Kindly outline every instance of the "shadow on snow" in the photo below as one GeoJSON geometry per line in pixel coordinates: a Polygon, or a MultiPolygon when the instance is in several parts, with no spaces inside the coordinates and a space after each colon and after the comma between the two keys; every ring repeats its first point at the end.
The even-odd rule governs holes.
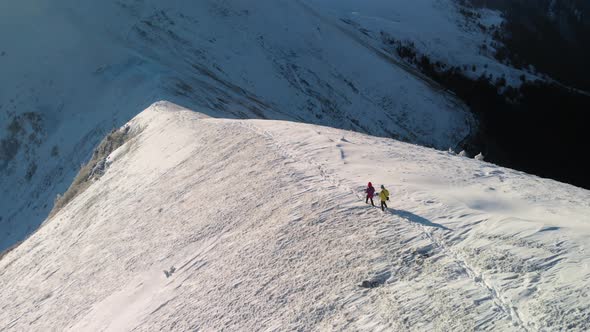
{"type": "Polygon", "coordinates": [[[451,231],[452,230],[448,228],[443,225],[432,222],[429,220],[425,218],[408,211],[391,209],[391,213],[409,221],[410,222],[417,223],[423,225],[423,226],[441,228],[439,229],[447,230],[451,231]]]}

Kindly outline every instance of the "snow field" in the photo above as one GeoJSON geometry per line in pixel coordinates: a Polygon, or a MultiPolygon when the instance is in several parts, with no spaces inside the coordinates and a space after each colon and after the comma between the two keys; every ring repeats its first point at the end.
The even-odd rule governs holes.
{"type": "Polygon", "coordinates": [[[103,177],[51,219],[30,238],[0,261],[0,321],[2,330],[204,330],[408,330],[412,331],[533,330],[584,330],[588,328],[588,256],[583,249],[588,240],[588,191],[427,148],[325,127],[278,121],[212,119],[161,101],[139,115],[129,125],[140,134],[121,147],[103,177]],[[385,185],[391,192],[390,210],[385,213],[364,203],[362,190],[367,181],[385,185]],[[367,280],[374,288],[360,287],[367,280]]]}

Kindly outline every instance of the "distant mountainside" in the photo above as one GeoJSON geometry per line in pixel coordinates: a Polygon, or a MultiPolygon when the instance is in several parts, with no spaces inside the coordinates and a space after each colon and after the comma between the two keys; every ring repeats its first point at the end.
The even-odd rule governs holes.
{"type": "Polygon", "coordinates": [[[534,66],[536,70],[546,74],[566,85],[587,91],[590,91],[590,23],[590,2],[581,0],[539,0],[535,1],[513,0],[461,0],[463,4],[500,10],[503,14],[504,20],[496,37],[504,44],[497,56],[499,60],[508,61],[516,67],[534,66]]]}
{"type": "Polygon", "coordinates": [[[518,95],[515,102],[505,102],[494,96],[483,98],[490,107],[481,111],[484,130],[475,150],[488,150],[491,157],[508,166],[590,188],[590,178],[587,173],[588,163],[581,152],[590,144],[590,137],[585,134],[587,125],[590,121],[590,42],[590,2],[578,0],[542,0],[538,1],[510,0],[468,0],[463,2],[482,8],[490,8],[502,11],[503,23],[492,32],[497,48],[494,55],[498,61],[542,75],[544,80],[525,83],[521,89],[512,93],[518,95]]]}

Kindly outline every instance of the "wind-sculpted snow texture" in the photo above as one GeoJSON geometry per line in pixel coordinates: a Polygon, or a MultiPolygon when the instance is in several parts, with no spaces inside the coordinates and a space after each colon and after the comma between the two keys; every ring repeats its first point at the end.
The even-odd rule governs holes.
{"type": "Polygon", "coordinates": [[[590,192],[582,189],[424,147],[327,127],[282,121],[213,119],[164,102],[154,105],[130,122],[130,130],[138,134],[115,152],[104,175],[17,248],[0,260],[0,330],[29,331],[67,330],[76,331],[111,330],[123,331],[186,330],[269,330],[518,331],[589,330],[590,320],[588,234],[590,192]],[[385,213],[364,203],[363,189],[367,181],[386,186],[391,191],[390,209],[385,213]]]}
{"type": "Polygon", "coordinates": [[[409,141],[443,149],[456,146],[474,129],[473,120],[462,103],[453,96],[382,57],[356,38],[315,15],[299,2],[285,0],[229,1],[206,0],[202,1],[109,0],[101,1],[58,0],[54,1],[33,0],[29,1],[1,1],[0,6],[0,177],[0,250],[13,244],[37,228],[49,211],[56,195],[64,192],[82,163],[89,159],[93,148],[114,127],[118,127],[157,100],[165,99],[200,110],[210,116],[228,118],[268,118],[320,124],[409,141]]]}

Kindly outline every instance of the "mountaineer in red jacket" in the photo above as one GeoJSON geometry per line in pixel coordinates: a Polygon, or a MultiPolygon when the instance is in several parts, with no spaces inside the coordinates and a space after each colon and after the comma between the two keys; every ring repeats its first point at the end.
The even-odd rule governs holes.
{"type": "Polygon", "coordinates": [[[375,192],[375,188],[373,187],[371,181],[370,183],[369,181],[368,186],[365,190],[366,194],[366,202],[368,205],[368,201],[370,198],[372,206],[374,206],[373,197],[375,192]]]}

